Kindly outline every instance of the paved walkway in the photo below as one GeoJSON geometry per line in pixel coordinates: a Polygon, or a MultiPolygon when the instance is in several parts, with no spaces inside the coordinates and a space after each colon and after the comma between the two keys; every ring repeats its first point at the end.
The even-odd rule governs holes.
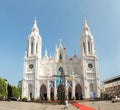
{"type": "MultiPolygon", "coordinates": [[[[23,102],[9,101],[11,102],[4,101],[0,101],[0,110],[65,110],[64,107],[64,105],[58,105],[48,104],[44,103],[46,104],[38,103],[23,102]]],[[[92,103],[94,102],[81,102],[81,104],[94,108],[97,110],[120,110],[120,102],[118,103],[111,103],[111,101],[106,101],[108,102],[104,101],[100,101],[96,102],[92,103]]],[[[67,110],[80,110],[78,109],[72,105],[70,103],[69,105],[69,109],[67,110]]]]}
{"type": "Polygon", "coordinates": [[[95,108],[97,110],[120,110],[120,102],[116,103],[113,103],[110,101],[105,102],[107,101],[97,101],[95,102],[82,102],[80,103],[90,107],[95,108]]]}
{"type": "MultiPolygon", "coordinates": [[[[64,107],[64,105],[59,105],[47,104],[37,103],[23,102],[9,101],[11,102],[4,101],[0,101],[0,110],[65,110],[64,107]]],[[[69,105],[69,109],[67,110],[79,110],[77,108],[70,104],[69,105]]]]}

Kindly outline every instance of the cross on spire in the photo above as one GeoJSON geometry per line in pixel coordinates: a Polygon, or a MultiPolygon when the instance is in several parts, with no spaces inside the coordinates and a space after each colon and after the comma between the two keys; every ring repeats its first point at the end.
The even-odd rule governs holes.
{"type": "Polygon", "coordinates": [[[88,25],[87,20],[85,15],[84,22],[84,27],[88,27],[88,25]]]}
{"type": "Polygon", "coordinates": [[[62,45],[62,39],[59,39],[60,45],[61,47],[62,45]]]}

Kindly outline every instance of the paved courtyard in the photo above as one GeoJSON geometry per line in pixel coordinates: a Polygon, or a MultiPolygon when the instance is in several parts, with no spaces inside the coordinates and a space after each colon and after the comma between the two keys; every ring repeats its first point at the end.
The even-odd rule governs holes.
{"type": "MultiPolygon", "coordinates": [[[[11,102],[4,101],[0,101],[0,110],[64,110],[64,105],[59,105],[47,104],[37,103],[23,102],[9,101],[11,102]]],[[[70,104],[69,105],[69,109],[67,110],[78,110],[78,109],[70,104]]]]}
{"type": "MultiPolygon", "coordinates": [[[[38,103],[22,102],[18,102],[12,101],[9,102],[5,101],[0,101],[0,110],[64,110],[64,105],[59,105],[47,104],[45,103],[46,104],[38,103]]],[[[100,101],[96,102],[92,103],[94,102],[81,102],[81,104],[86,105],[90,107],[95,108],[97,110],[120,110],[120,102],[118,103],[111,103],[110,101],[104,102],[106,101],[100,101]]],[[[69,109],[67,110],[78,110],[77,108],[70,104],[69,105],[69,109]]]]}
{"type": "Polygon", "coordinates": [[[81,102],[81,104],[94,108],[97,110],[120,110],[120,102],[116,103],[113,103],[110,101],[105,102],[107,101],[97,101],[95,102],[81,102]]]}

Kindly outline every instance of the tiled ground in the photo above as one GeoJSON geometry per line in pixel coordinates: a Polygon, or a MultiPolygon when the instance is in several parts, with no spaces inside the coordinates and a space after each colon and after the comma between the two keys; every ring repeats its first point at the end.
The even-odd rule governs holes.
{"type": "Polygon", "coordinates": [[[107,101],[97,101],[95,102],[81,102],[81,104],[83,104],[96,109],[97,110],[120,110],[120,102],[116,103],[113,103],[110,101],[105,102],[107,101]]]}
{"type": "MultiPolygon", "coordinates": [[[[47,104],[45,103],[46,104],[40,103],[35,103],[25,102],[21,102],[9,101],[11,102],[5,101],[0,101],[0,110],[64,110],[64,105],[59,105],[47,104]]],[[[81,104],[86,105],[90,107],[95,108],[97,110],[120,110],[120,102],[118,103],[111,103],[111,101],[106,101],[108,102],[104,101],[100,101],[96,102],[92,103],[94,102],[81,102],[81,104]]],[[[77,108],[70,104],[69,105],[69,109],[67,110],[78,110],[77,108]]]]}
{"type": "MultiPolygon", "coordinates": [[[[5,101],[0,101],[0,110],[63,110],[64,109],[64,105],[58,105],[48,104],[44,103],[46,104],[41,103],[37,103],[23,102],[9,101],[11,102],[5,101]]],[[[67,110],[78,110],[78,109],[70,104],[69,105],[69,109],[67,110]]]]}

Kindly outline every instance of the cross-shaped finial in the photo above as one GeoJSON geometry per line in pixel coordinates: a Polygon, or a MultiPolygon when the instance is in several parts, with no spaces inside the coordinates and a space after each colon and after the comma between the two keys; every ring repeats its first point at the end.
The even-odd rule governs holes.
{"type": "Polygon", "coordinates": [[[62,39],[59,39],[60,43],[61,46],[62,44],[62,39]]]}

